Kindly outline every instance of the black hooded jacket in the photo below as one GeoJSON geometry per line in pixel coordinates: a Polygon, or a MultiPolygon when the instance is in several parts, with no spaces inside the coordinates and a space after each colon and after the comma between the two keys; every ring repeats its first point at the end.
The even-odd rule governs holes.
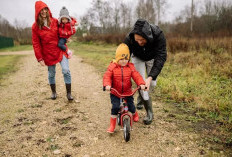
{"type": "Polygon", "coordinates": [[[140,19],[138,19],[135,24],[133,29],[127,36],[124,42],[126,44],[127,44],[130,50],[130,53],[142,60],[144,61],[148,61],[152,59],[154,59],[154,63],[152,68],[148,76],[150,76],[155,80],[161,71],[165,62],[167,57],[166,44],[166,40],[164,35],[162,31],[158,26],[149,24],[146,20],[140,19]],[[137,34],[141,36],[147,40],[147,43],[143,47],[138,44],[135,40],[134,38],[134,34],[137,34]]]}

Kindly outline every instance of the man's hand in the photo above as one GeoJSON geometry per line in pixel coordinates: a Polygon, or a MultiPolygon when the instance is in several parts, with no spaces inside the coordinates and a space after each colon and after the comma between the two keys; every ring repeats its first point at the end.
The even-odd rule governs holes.
{"type": "Polygon", "coordinates": [[[45,62],[42,60],[40,61],[39,62],[41,66],[45,66],[45,62]]]}
{"type": "Polygon", "coordinates": [[[112,86],[107,86],[104,88],[108,91],[110,91],[111,87],[112,86]]]}
{"type": "Polygon", "coordinates": [[[153,78],[149,76],[146,80],[145,82],[146,82],[145,86],[148,88],[144,90],[146,91],[149,91],[150,86],[152,79],[153,78]]]}

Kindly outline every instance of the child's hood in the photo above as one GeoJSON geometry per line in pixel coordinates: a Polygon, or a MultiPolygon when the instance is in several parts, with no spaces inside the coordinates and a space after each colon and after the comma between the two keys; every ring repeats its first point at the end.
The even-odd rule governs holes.
{"type": "Polygon", "coordinates": [[[35,21],[37,21],[40,11],[45,8],[48,8],[48,12],[49,10],[50,17],[52,17],[52,15],[49,8],[48,7],[47,4],[43,3],[45,2],[40,1],[36,1],[35,6],[35,21]]]}

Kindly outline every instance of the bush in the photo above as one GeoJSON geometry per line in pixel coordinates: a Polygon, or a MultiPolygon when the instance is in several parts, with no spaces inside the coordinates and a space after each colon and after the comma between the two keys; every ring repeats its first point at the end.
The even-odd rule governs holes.
{"type": "Polygon", "coordinates": [[[232,38],[227,37],[223,38],[190,38],[172,37],[168,37],[167,39],[168,51],[172,53],[184,52],[193,51],[201,52],[204,51],[208,51],[213,54],[215,54],[227,52],[231,54],[232,54],[232,38]]]}

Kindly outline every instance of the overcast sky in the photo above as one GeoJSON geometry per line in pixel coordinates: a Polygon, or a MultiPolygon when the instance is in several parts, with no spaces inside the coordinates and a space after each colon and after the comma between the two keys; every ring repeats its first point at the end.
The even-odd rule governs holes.
{"type": "MultiPolygon", "coordinates": [[[[0,15],[5,18],[13,25],[16,18],[19,22],[25,21],[25,22],[27,26],[31,26],[33,24],[35,15],[35,2],[38,0],[0,0],[0,15]]],[[[50,9],[54,17],[58,18],[60,9],[63,7],[61,6],[66,6],[69,11],[70,15],[78,18],[86,12],[87,8],[89,8],[91,5],[92,0],[43,0],[48,6],[50,9]]],[[[179,15],[180,11],[184,9],[186,5],[191,5],[191,0],[168,0],[168,8],[166,8],[165,12],[166,12],[165,21],[170,21],[174,19],[176,15],[179,15]]],[[[123,0],[126,1],[136,1],[134,0],[123,0]]]]}

